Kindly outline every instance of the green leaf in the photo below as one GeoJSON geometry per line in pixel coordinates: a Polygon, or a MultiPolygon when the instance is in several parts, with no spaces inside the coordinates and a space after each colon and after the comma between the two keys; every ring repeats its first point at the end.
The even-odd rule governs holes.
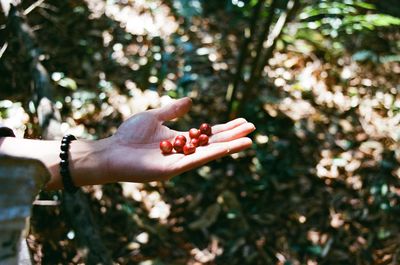
{"type": "Polygon", "coordinates": [[[356,2],[355,1],[354,6],[360,7],[365,9],[374,10],[376,9],[374,5],[369,3],[363,2],[356,2]]]}
{"type": "Polygon", "coordinates": [[[400,25],[400,19],[389,15],[381,14],[368,14],[364,16],[366,21],[371,23],[376,26],[383,26],[400,25]]]}

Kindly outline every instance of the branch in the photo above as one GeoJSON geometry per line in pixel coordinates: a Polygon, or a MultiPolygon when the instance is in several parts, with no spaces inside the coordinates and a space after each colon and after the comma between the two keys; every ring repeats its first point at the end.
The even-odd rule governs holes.
{"type": "Polygon", "coordinates": [[[263,42],[264,55],[259,55],[261,62],[254,67],[254,71],[248,83],[248,90],[252,90],[254,86],[259,80],[263,69],[272,55],[278,39],[282,33],[283,29],[287,22],[290,14],[294,10],[295,2],[298,0],[289,0],[287,4],[286,9],[280,16],[278,20],[275,24],[274,27],[268,36],[267,40],[263,42]]]}
{"type": "Polygon", "coordinates": [[[244,64],[246,58],[248,53],[248,47],[255,33],[258,19],[265,1],[265,0],[258,1],[253,10],[253,13],[250,22],[250,28],[248,33],[246,34],[247,27],[245,30],[244,38],[239,54],[238,62],[235,73],[233,77],[233,83],[229,84],[226,95],[226,100],[228,103],[228,113],[230,114],[232,110],[233,103],[236,98],[236,93],[239,83],[242,79],[242,71],[244,64]]]}
{"type": "Polygon", "coordinates": [[[265,21],[263,26],[263,30],[260,36],[257,46],[256,51],[256,55],[253,62],[250,77],[250,79],[252,79],[256,73],[258,68],[259,68],[260,61],[262,57],[263,47],[264,49],[264,44],[266,39],[270,39],[268,34],[271,30],[270,29],[272,25],[275,12],[278,4],[278,0],[273,0],[269,9],[268,16],[265,21]]]}
{"type": "Polygon", "coordinates": [[[259,82],[262,72],[269,59],[271,58],[277,42],[284,28],[288,21],[292,16],[298,6],[299,0],[289,0],[286,7],[285,11],[281,14],[279,18],[275,24],[267,39],[263,44],[264,51],[262,55],[258,56],[262,58],[261,63],[255,67],[254,74],[250,78],[248,82],[246,87],[246,91],[244,92],[243,97],[240,108],[242,110],[246,103],[251,97],[253,94],[255,85],[259,82]]]}

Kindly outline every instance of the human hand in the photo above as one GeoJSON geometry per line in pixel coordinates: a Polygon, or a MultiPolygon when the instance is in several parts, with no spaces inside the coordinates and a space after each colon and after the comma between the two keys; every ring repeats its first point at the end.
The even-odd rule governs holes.
{"type": "Polygon", "coordinates": [[[227,155],[241,151],[251,146],[252,140],[244,136],[255,130],[254,125],[241,118],[233,120],[224,124],[216,125],[212,127],[212,135],[207,146],[202,146],[197,148],[195,153],[190,155],[186,155],[179,153],[174,153],[167,155],[162,154],[159,148],[160,141],[165,140],[172,140],[178,135],[182,134],[189,138],[188,132],[181,132],[173,130],[162,124],[165,122],[182,116],[189,111],[192,101],[188,98],[183,98],[174,102],[167,106],[157,109],[146,111],[133,116],[123,123],[112,137],[105,139],[107,148],[105,160],[107,174],[107,182],[125,181],[130,182],[146,182],[158,180],[165,180],[184,172],[193,169],[211,161],[227,155]]]}

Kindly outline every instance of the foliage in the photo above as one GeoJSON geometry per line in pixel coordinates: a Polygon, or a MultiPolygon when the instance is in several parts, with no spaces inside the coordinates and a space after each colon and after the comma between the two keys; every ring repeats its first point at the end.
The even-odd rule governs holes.
{"type": "Polygon", "coordinates": [[[367,50],[373,54],[382,53],[387,54],[394,53],[398,53],[399,49],[398,43],[394,42],[383,43],[382,35],[390,36],[389,32],[400,25],[400,19],[387,14],[382,13],[371,3],[360,1],[346,0],[348,1],[319,1],[304,8],[299,16],[300,20],[298,32],[300,38],[310,41],[314,44],[320,40],[327,37],[330,38],[331,49],[333,48],[338,52],[346,50],[357,53],[360,50],[367,50]],[[371,43],[379,43],[375,47],[371,43]]]}
{"type": "MultiPolygon", "coordinates": [[[[400,177],[399,119],[400,111],[399,18],[382,11],[379,4],[369,1],[304,1],[289,15],[271,55],[260,69],[260,77],[245,100],[239,97],[249,91],[245,86],[254,60],[264,23],[270,14],[276,14],[271,21],[271,29],[286,11],[288,1],[276,1],[276,9],[272,10],[272,1],[265,1],[255,22],[257,34],[251,35],[237,89],[238,102],[242,103],[241,115],[256,125],[253,149],[217,161],[163,183],[136,184],[122,183],[84,188],[104,243],[117,264],[385,264],[398,262],[400,245],[398,228],[400,177]]],[[[193,110],[186,117],[168,125],[180,129],[187,129],[201,122],[222,123],[228,115],[227,88],[235,77],[238,59],[257,1],[110,1],[90,0],[62,1],[48,0],[36,7],[26,17],[42,53],[40,57],[52,80],[55,107],[62,115],[61,130],[85,138],[94,139],[111,135],[122,120],[138,112],[166,104],[172,99],[188,95],[194,99],[193,110]]],[[[2,25],[0,29],[1,47],[7,44],[0,61],[0,75],[2,83],[0,107],[1,120],[28,137],[40,137],[39,133],[29,60],[15,34],[2,25]]],[[[62,208],[36,205],[29,242],[36,264],[84,263],[85,251],[77,247],[74,234],[62,208]]],[[[39,200],[61,200],[58,192],[42,192],[39,200]]],[[[26,10],[34,1],[23,1],[21,9],[26,10]]],[[[7,18],[2,16],[0,24],[6,25],[7,18]]]]}

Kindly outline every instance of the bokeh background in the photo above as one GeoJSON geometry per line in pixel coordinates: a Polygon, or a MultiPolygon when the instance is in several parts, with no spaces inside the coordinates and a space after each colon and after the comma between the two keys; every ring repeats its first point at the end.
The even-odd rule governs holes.
{"type": "MultiPolygon", "coordinates": [[[[168,104],[173,99],[188,96],[195,101],[189,115],[168,125],[181,131],[198,126],[201,122],[220,123],[241,116],[255,124],[257,129],[251,136],[255,143],[251,149],[219,160],[166,181],[143,184],[123,183],[89,187],[83,189],[104,245],[115,264],[165,265],[170,264],[392,264],[400,264],[400,166],[400,52],[400,5],[398,1],[350,0],[337,1],[309,0],[122,0],[24,1],[9,13],[3,0],[0,18],[0,121],[13,128],[21,138],[56,138],[68,132],[85,139],[97,139],[111,135],[123,120],[136,113],[168,104]],[[45,97],[50,101],[41,106],[45,97]]],[[[62,205],[60,192],[41,192],[34,206],[28,242],[35,264],[87,264],[85,248],[77,243],[75,231],[62,205]]]]}

